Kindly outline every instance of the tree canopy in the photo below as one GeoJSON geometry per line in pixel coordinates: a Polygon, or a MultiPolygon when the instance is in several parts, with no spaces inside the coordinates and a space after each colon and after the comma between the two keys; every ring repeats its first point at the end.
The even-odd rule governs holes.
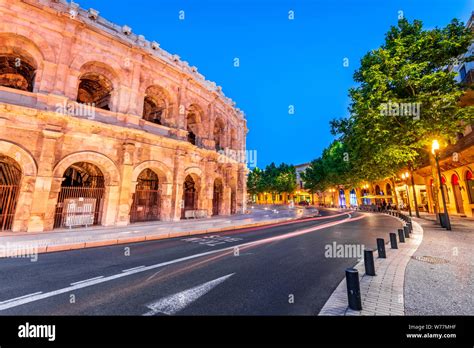
{"type": "Polygon", "coordinates": [[[402,19],[386,33],[384,45],[369,52],[362,58],[359,69],[354,73],[354,80],[359,84],[348,91],[351,99],[350,117],[331,121],[331,133],[336,136],[336,141],[323,151],[322,156],[314,160],[304,175],[307,187],[316,190],[322,190],[332,185],[342,184],[353,185],[363,181],[372,181],[393,176],[408,164],[415,166],[426,159],[431,141],[435,138],[447,144],[455,141],[456,135],[464,129],[466,123],[471,123],[474,119],[474,106],[460,107],[459,100],[468,87],[455,80],[456,74],[451,68],[454,64],[461,64],[464,58],[460,58],[467,50],[473,39],[473,33],[457,20],[453,20],[445,28],[424,29],[421,21],[416,20],[412,22],[402,19]]]}
{"type": "Polygon", "coordinates": [[[290,193],[294,191],[297,185],[296,180],[296,171],[294,166],[283,163],[278,166],[272,163],[263,170],[256,168],[249,172],[247,183],[247,189],[250,194],[257,194],[267,192],[275,194],[285,193],[290,193]]]}

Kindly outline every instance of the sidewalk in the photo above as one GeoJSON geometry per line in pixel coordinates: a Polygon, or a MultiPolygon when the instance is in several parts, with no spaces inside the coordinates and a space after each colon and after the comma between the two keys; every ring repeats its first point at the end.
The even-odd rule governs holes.
{"type": "Polygon", "coordinates": [[[348,308],[346,280],[344,278],[321,310],[319,315],[351,316],[356,315],[474,315],[474,219],[451,217],[452,231],[448,231],[438,225],[433,214],[421,213],[421,218],[412,218],[413,224],[413,233],[406,243],[398,243],[399,249],[393,250],[387,247],[387,259],[375,259],[375,269],[377,275],[373,277],[365,275],[365,268],[362,260],[354,267],[359,270],[362,305],[362,311],[355,311],[348,308]]]}
{"type": "Polygon", "coordinates": [[[70,250],[128,243],[156,240],[200,234],[218,232],[235,229],[268,225],[315,215],[318,210],[300,208],[290,209],[285,206],[266,208],[255,207],[250,209],[251,213],[239,215],[214,217],[200,220],[187,220],[176,222],[159,222],[133,224],[121,227],[108,227],[96,226],[85,228],[66,229],[35,233],[20,233],[16,232],[0,233],[0,257],[11,256],[27,252],[41,253],[70,250]]]}
{"type": "Polygon", "coordinates": [[[451,217],[452,231],[448,231],[436,224],[434,215],[423,214],[421,219],[413,218],[424,228],[424,237],[421,245],[408,265],[405,277],[406,282],[405,293],[405,309],[407,315],[474,315],[474,219],[451,217]]]}
{"type": "MultiPolygon", "coordinates": [[[[347,289],[346,279],[343,279],[319,313],[319,315],[326,316],[363,316],[386,315],[405,315],[404,305],[405,269],[411,258],[423,239],[423,230],[419,224],[415,222],[413,224],[413,231],[409,238],[405,239],[405,243],[398,242],[398,249],[391,249],[389,244],[386,245],[386,259],[377,258],[377,252],[374,252],[374,259],[376,276],[369,276],[365,274],[365,268],[363,258],[354,268],[359,271],[362,311],[356,311],[348,308],[347,289]]],[[[387,234],[385,241],[390,240],[387,234]]],[[[344,270],[341,270],[341,274],[344,274],[344,270]]]]}

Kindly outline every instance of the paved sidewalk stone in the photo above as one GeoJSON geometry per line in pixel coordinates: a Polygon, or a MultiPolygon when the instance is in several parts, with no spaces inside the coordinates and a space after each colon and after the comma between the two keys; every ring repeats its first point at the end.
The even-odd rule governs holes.
{"type": "MultiPolygon", "coordinates": [[[[374,252],[374,259],[376,276],[369,276],[365,274],[364,260],[361,260],[354,268],[359,271],[362,308],[361,312],[348,308],[347,287],[345,277],[340,283],[319,313],[319,315],[340,316],[345,316],[404,315],[404,287],[405,271],[408,263],[423,239],[423,228],[415,221],[413,221],[413,233],[406,239],[406,243],[398,243],[398,249],[391,249],[389,244],[386,245],[386,259],[377,258],[377,252],[374,252]]],[[[344,269],[340,272],[344,275],[344,269]]]]}

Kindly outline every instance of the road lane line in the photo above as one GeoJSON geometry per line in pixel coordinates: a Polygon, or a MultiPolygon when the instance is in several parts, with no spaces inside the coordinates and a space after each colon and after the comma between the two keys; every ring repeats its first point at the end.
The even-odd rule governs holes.
{"type": "Polygon", "coordinates": [[[133,268],[122,270],[122,272],[127,272],[132,271],[146,267],[143,265],[139,266],[133,268]]]}
{"type": "Polygon", "coordinates": [[[9,303],[13,301],[19,300],[21,299],[30,297],[36,295],[43,293],[40,291],[41,292],[37,292],[35,293],[29,294],[15,298],[11,299],[1,302],[0,301],[0,305],[2,304],[9,303]]]}
{"type": "Polygon", "coordinates": [[[86,283],[99,279],[103,278],[103,276],[100,276],[96,277],[80,281],[69,284],[72,286],[79,284],[86,283]]]}
{"type": "Polygon", "coordinates": [[[165,297],[146,306],[151,310],[142,315],[147,316],[152,316],[161,313],[169,315],[175,314],[185,308],[198,299],[209,292],[214,288],[235,274],[235,272],[194,287],[166,297],[165,297]]]}
{"type": "MultiPolygon", "coordinates": [[[[129,276],[135,274],[140,273],[181,262],[190,260],[209,255],[232,250],[239,248],[271,242],[281,239],[285,239],[281,236],[278,236],[256,241],[249,242],[229,247],[205,252],[184,257],[141,268],[123,273],[121,273],[106,277],[102,277],[97,279],[75,284],[68,287],[44,293],[35,294],[25,298],[7,300],[0,304],[0,311],[16,307],[25,304],[41,300],[66,293],[99,284],[129,276]]],[[[292,237],[341,224],[351,221],[358,220],[365,217],[365,215],[355,218],[348,218],[338,221],[317,226],[313,228],[291,233],[289,234],[292,237]]]]}

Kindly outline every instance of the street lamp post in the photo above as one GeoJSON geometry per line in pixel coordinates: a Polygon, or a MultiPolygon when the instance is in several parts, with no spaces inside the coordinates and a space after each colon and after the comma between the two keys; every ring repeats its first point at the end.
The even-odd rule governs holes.
{"type": "Polygon", "coordinates": [[[414,197],[414,202],[416,217],[419,218],[420,218],[419,210],[417,201],[415,185],[413,172],[412,168],[408,168],[411,170],[411,182],[412,190],[414,197]]]}
{"type": "Polygon", "coordinates": [[[451,226],[448,212],[446,202],[445,194],[443,188],[442,178],[441,173],[439,162],[439,144],[437,140],[433,140],[432,145],[432,152],[435,158],[436,165],[437,169],[439,183],[442,197],[443,206],[446,225],[446,230],[451,230],[451,226]]]}
{"type": "Polygon", "coordinates": [[[405,184],[406,191],[407,195],[407,201],[410,218],[412,215],[411,207],[410,203],[409,192],[408,183],[408,179],[410,175],[408,172],[402,174],[402,179],[404,180],[405,184]]]}

